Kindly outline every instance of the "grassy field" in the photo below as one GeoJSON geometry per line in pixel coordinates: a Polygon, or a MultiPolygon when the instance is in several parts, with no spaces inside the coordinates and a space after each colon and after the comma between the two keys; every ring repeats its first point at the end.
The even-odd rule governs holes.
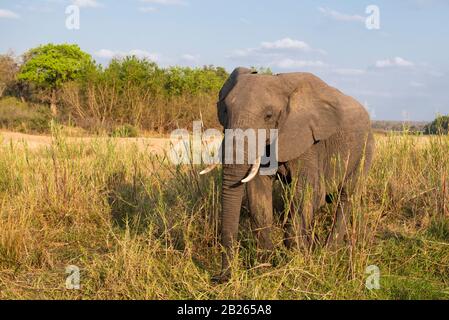
{"type": "MultiPolygon", "coordinates": [[[[83,143],[72,143],[59,134],[54,134],[52,146],[32,150],[20,143],[0,144],[0,298],[7,299],[307,299],[449,299],[449,136],[426,138],[408,135],[377,136],[377,149],[373,168],[352,199],[353,205],[349,244],[338,252],[331,252],[319,245],[309,254],[284,250],[282,243],[280,214],[277,213],[275,267],[261,269],[254,264],[255,250],[247,215],[243,212],[240,235],[241,243],[234,264],[233,278],[227,284],[213,285],[209,278],[220,270],[219,222],[220,174],[199,178],[199,167],[172,167],[161,158],[133,144],[117,144],[114,139],[93,140],[83,143]],[[375,264],[380,270],[380,290],[369,290],[365,287],[366,267],[375,264]],[[80,268],[80,290],[66,290],[66,268],[70,264],[80,268]]],[[[318,216],[315,229],[319,240],[325,238],[335,207],[329,204],[318,216]]],[[[283,201],[279,186],[277,190],[278,202],[283,201]]]]}

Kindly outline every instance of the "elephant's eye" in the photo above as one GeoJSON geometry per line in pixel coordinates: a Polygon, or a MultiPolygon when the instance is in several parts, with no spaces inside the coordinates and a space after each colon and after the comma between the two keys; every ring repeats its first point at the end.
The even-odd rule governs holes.
{"type": "Polygon", "coordinates": [[[265,116],[265,120],[267,121],[271,119],[272,119],[273,115],[273,112],[271,111],[267,111],[269,112],[266,112],[265,116]]]}

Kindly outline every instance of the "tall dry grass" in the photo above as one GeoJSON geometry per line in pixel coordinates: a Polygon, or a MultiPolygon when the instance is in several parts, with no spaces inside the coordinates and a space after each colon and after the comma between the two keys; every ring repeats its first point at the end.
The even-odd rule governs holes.
{"type": "MultiPolygon", "coordinates": [[[[367,179],[360,184],[356,195],[352,197],[350,240],[345,248],[337,252],[332,252],[319,245],[309,254],[285,250],[282,245],[281,227],[282,217],[277,212],[274,239],[276,243],[275,266],[270,268],[257,268],[254,240],[249,230],[248,215],[243,208],[239,251],[233,263],[234,271],[231,282],[221,285],[212,285],[209,277],[220,269],[219,222],[220,176],[217,171],[212,177],[198,177],[198,167],[173,167],[163,159],[133,145],[117,145],[113,139],[85,144],[70,144],[56,131],[52,147],[33,152],[21,144],[0,145],[0,298],[87,299],[374,299],[449,298],[449,214],[448,210],[449,136],[425,138],[405,134],[377,137],[377,149],[373,167],[367,179]],[[68,290],[65,286],[66,276],[65,267],[76,264],[81,270],[81,290],[68,290]],[[367,290],[365,268],[370,265],[377,265],[381,271],[380,290],[367,290]]],[[[330,204],[319,214],[315,228],[318,239],[326,238],[335,207],[330,204]]],[[[277,203],[282,201],[282,187],[276,186],[277,203]]]]}

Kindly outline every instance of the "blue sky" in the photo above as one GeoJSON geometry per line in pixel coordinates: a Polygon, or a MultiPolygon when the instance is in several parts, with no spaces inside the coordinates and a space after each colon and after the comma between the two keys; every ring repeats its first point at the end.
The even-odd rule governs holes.
{"type": "Polygon", "coordinates": [[[316,1],[272,0],[124,0],[0,0],[0,52],[13,51],[18,55],[32,47],[46,43],[77,43],[99,62],[106,64],[113,57],[132,53],[150,58],[165,66],[172,65],[198,66],[212,64],[226,67],[230,71],[237,66],[260,66],[269,67],[276,72],[305,71],[315,73],[330,84],[355,97],[369,109],[373,118],[379,120],[432,120],[437,113],[449,113],[449,0],[339,0],[316,1]],[[76,4],[80,9],[80,30],[66,29],[66,6],[76,4]],[[364,23],[368,15],[365,11],[368,5],[377,5],[380,13],[380,30],[369,30],[364,23]]]}

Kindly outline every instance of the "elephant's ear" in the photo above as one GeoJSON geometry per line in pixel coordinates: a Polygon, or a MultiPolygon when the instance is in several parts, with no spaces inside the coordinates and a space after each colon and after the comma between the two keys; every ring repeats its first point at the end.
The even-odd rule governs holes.
{"type": "Polygon", "coordinates": [[[251,69],[240,67],[234,70],[230,75],[223,86],[219,93],[219,100],[217,104],[218,117],[221,124],[224,126],[226,125],[226,106],[224,105],[224,101],[228,95],[235,85],[239,76],[243,74],[249,74],[253,73],[251,69]]]}
{"type": "Polygon", "coordinates": [[[337,133],[342,124],[343,114],[341,92],[329,86],[321,81],[308,81],[304,78],[290,96],[286,110],[282,114],[279,121],[278,150],[278,162],[286,162],[300,156],[312,146],[322,140],[325,140],[337,133]]]}

